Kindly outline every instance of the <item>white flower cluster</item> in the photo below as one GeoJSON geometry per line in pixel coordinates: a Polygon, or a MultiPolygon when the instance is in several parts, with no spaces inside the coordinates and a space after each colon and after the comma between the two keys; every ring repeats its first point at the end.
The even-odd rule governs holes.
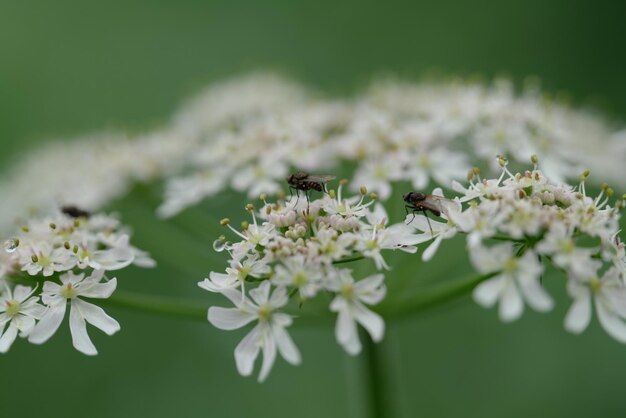
{"type": "Polygon", "coordinates": [[[33,211],[42,216],[52,213],[60,205],[71,203],[96,212],[113,199],[123,196],[134,183],[166,179],[165,199],[157,211],[161,217],[169,217],[229,187],[252,196],[277,192],[290,167],[318,173],[336,166],[343,161],[352,161],[356,167],[352,185],[365,184],[383,200],[389,198],[391,182],[410,181],[415,189],[423,191],[432,180],[447,188],[452,179],[461,180],[470,161],[491,161],[493,155],[505,152],[521,163],[535,153],[542,155],[543,170],[553,179],[572,178],[583,162],[601,177],[624,185],[624,179],[619,170],[626,159],[625,131],[617,132],[600,117],[547,100],[536,88],[517,96],[509,83],[497,82],[490,86],[463,82],[423,83],[377,82],[364,94],[347,100],[331,100],[318,97],[297,84],[269,74],[254,74],[211,87],[185,105],[160,129],[133,137],[118,133],[106,133],[40,146],[12,163],[3,174],[0,183],[0,232],[24,222],[24,215],[33,211]],[[38,184],[37,194],[30,191],[32,184],[38,184]]]}
{"type": "Polygon", "coordinates": [[[409,181],[416,190],[423,190],[433,181],[447,187],[451,181],[462,179],[469,168],[468,160],[491,162],[494,155],[508,152],[516,162],[524,163],[534,154],[542,154],[542,168],[553,179],[561,181],[579,174],[582,161],[603,177],[624,184],[624,179],[616,174],[626,158],[626,147],[620,144],[620,133],[615,133],[604,120],[590,113],[571,109],[541,95],[537,89],[529,89],[521,96],[516,95],[510,83],[499,81],[490,86],[467,83],[414,84],[393,82],[376,83],[366,94],[349,101],[315,100],[311,98],[247,118],[240,118],[228,126],[218,129],[203,127],[204,118],[211,120],[211,105],[203,113],[201,106],[195,106],[186,121],[204,128],[196,130],[198,149],[188,157],[186,173],[168,179],[164,202],[158,211],[161,216],[168,217],[228,187],[256,196],[260,193],[277,193],[290,166],[313,172],[321,172],[337,165],[341,161],[357,162],[351,190],[355,192],[364,183],[383,200],[389,198],[393,181],[409,181]]]}
{"type": "Polygon", "coordinates": [[[430,258],[442,240],[453,237],[459,232],[466,233],[468,249],[473,266],[488,278],[476,287],[473,294],[476,302],[486,308],[499,304],[499,318],[506,322],[519,319],[526,303],[536,311],[545,312],[552,309],[554,301],[541,285],[544,261],[550,262],[567,277],[567,292],[574,300],[565,320],[565,328],[572,333],[581,333],[587,326],[591,318],[592,299],[600,322],[609,335],[626,344],[626,257],[623,243],[618,236],[620,212],[626,202],[619,198],[613,207],[609,203],[614,191],[605,185],[598,196],[592,197],[586,195],[585,184],[589,171],[583,172],[580,185],[576,188],[552,181],[537,169],[535,156],[535,169],[513,175],[507,168],[505,158],[499,157],[503,172],[499,179],[481,180],[478,169],[470,173],[470,184],[467,189],[455,182],[454,189],[463,195],[441,208],[448,223],[425,219],[424,215],[417,215],[413,225],[422,231],[425,239],[432,239],[433,243],[423,254],[425,259],[430,258]],[[460,202],[468,203],[463,211],[460,202]],[[504,241],[494,245],[494,241],[504,241]]]}
{"type": "Polygon", "coordinates": [[[150,181],[170,176],[182,170],[184,164],[189,164],[189,158],[199,153],[203,145],[199,143],[201,133],[222,131],[233,125],[238,126],[241,120],[252,120],[259,116],[273,113],[287,107],[297,107],[306,95],[302,88],[275,76],[264,74],[256,74],[211,87],[198,98],[193,100],[163,128],[131,138],[126,133],[110,132],[79,137],[71,141],[56,141],[40,145],[24,155],[16,158],[0,175],[0,232],[8,232],[28,219],[27,215],[35,213],[39,216],[51,215],[60,205],[73,204],[90,211],[97,211],[111,201],[124,195],[134,183],[150,181]],[[32,191],[32,184],[37,184],[37,192],[32,191]]]}
{"type": "Polygon", "coordinates": [[[130,245],[128,233],[123,229],[116,218],[100,214],[91,216],[82,210],[68,207],[64,209],[73,216],[60,212],[45,218],[32,220],[23,226],[17,235],[5,241],[0,261],[0,352],[7,352],[18,335],[35,344],[44,343],[56,332],[64,318],[68,301],[70,305],[70,327],[74,348],[88,355],[94,355],[98,352],[87,334],[86,321],[110,335],[120,330],[119,324],[99,307],[83,299],[106,299],[116,290],[117,278],[107,279],[104,272],[123,268],[132,264],[142,267],[153,267],[155,263],[148,254],[130,245]]]}
{"type": "Polygon", "coordinates": [[[384,250],[400,250],[413,253],[418,239],[413,228],[404,224],[388,225],[387,215],[381,205],[372,200],[364,203],[365,189],[361,190],[361,197],[342,198],[342,185],[336,194],[332,191],[320,199],[309,202],[294,196],[289,200],[266,204],[257,215],[251,205],[246,206],[252,217],[252,223],[244,223],[242,232],[232,228],[227,220],[223,220],[240,239],[237,243],[228,243],[223,236],[214,244],[217,250],[227,250],[231,257],[226,273],[211,272],[210,277],[199,283],[201,288],[224,295],[234,304],[234,308],[210,307],[207,319],[216,327],[227,330],[238,329],[252,322],[257,324],[235,349],[236,366],[242,375],[250,375],[259,352],[263,351],[263,361],[259,377],[260,382],[266,378],[274,362],[277,351],[290,364],[299,364],[301,360],[298,350],[286,331],[294,318],[283,311],[292,296],[302,305],[322,293],[333,295],[328,309],[337,313],[335,334],[338,342],[353,356],[361,351],[361,345],[357,331],[357,323],[361,324],[369,333],[374,341],[381,341],[384,331],[384,322],[380,316],[366,307],[382,301],[386,291],[383,274],[378,273],[356,281],[350,269],[339,267],[345,262],[363,258],[372,259],[378,271],[386,269],[387,265],[381,253],[384,250]]]}

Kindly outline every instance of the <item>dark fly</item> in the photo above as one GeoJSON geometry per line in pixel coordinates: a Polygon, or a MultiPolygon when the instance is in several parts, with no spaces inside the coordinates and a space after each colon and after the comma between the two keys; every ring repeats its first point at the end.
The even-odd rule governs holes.
{"type": "Polygon", "coordinates": [[[91,215],[90,214],[89,212],[72,205],[68,205],[61,208],[61,212],[73,218],[87,218],[91,215]]]}
{"type": "Polygon", "coordinates": [[[428,215],[428,211],[439,218],[445,210],[445,202],[452,202],[452,201],[441,196],[433,195],[428,195],[421,192],[413,192],[404,193],[403,198],[405,202],[405,209],[408,216],[409,210],[414,215],[407,224],[409,224],[414,220],[416,213],[421,212],[427,219],[427,220],[431,234],[433,234],[432,227],[428,215]]]}

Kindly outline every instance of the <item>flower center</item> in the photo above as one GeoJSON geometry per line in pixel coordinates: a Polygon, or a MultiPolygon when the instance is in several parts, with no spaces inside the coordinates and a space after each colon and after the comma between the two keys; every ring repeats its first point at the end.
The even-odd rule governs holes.
{"type": "Polygon", "coordinates": [[[257,311],[260,320],[263,321],[267,322],[270,318],[272,309],[270,305],[268,304],[264,304],[259,307],[258,312],[257,311]]]}
{"type": "Polygon", "coordinates": [[[518,259],[514,258],[510,258],[504,263],[503,270],[508,273],[512,273],[518,270],[518,259]]]}
{"type": "Polygon", "coordinates": [[[374,173],[374,177],[380,179],[385,179],[387,178],[387,174],[386,170],[382,167],[379,166],[375,168],[374,173]]]}
{"type": "Polygon", "coordinates": [[[575,245],[573,241],[569,239],[568,239],[561,241],[561,250],[566,253],[571,253],[574,251],[575,247],[575,245]]]}
{"type": "Polygon", "coordinates": [[[300,287],[304,285],[308,282],[308,277],[305,272],[299,271],[293,277],[293,283],[296,287],[300,287]]]}
{"type": "Polygon", "coordinates": [[[60,294],[67,299],[72,299],[77,298],[78,294],[75,288],[71,283],[67,283],[67,284],[61,287],[61,289],[60,294]]]}
{"type": "Polygon", "coordinates": [[[352,299],[352,298],[354,294],[354,290],[352,284],[344,284],[341,289],[341,295],[346,299],[352,299]]]}
{"type": "Polygon", "coordinates": [[[51,262],[50,258],[45,256],[40,256],[38,257],[37,258],[37,264],[38,264],[42,267],[47,267],[51,262]]]}
{"type": "Polygon", "coordinates": [[[10,316],[12,317],[18,314],[21,306],[19,301],[15,300],[9,300],[11,301],[6,301],[6,313],[10,316]]]}
{"type": "Polygon", "coordinates": [[[419,157],[419,164],[421,167],[426,169],[431,168],[431,164],[432,165],[430,160],[427,156],[423,155],[419,157]]]}
{"type": "Polygon", "coordinates": [[[242,281],[246,279],[250,272],[250,270],[251,270],[249,266],[242,266],[242,267],[238,269],[238,279],[242,281]]]}
{"type": "Polygon", "coordinates": [[[365,244],[365,248],[370,251],[377,249],[379,246],[376,240],[368,240],[365,244]]]}
{"type": "Polygon", "coordinates": [[[594,277],[590,280],[589,285],[590,287],[593,292],[596,293],[601,289],[602,285],[602,283],[598,277],[594,277]]]}

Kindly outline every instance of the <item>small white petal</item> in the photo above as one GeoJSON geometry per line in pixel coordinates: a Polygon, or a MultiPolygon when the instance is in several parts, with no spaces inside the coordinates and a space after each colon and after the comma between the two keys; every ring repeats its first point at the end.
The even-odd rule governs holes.
{"type": "Polygon", "coordinates": [[[264,343],[262,347],[263,357],[262,365],[258,379],[259,382],[263,382],[268,376],[275,361],[277,351],[276,344],[270,333],[268,328],[263,331],[268,332],[268,334],[264,335],[264,343]]]}
{"type": "Polygon", "coordinates": [[[117,281],[115,277],[109,281],[104,283],[89,283],[85,288],[85,290],[81,289],[80,291],[80,295],[90,298],[94,298],[105,299],[111,296],[111,294],[115,291],[117,286],[117,281]]]}
{"type": "Polygon", "coordinates": [[[250,290],[249,294],[252,299],[259,305],[267,303],[269,298],[270,290],[270,281],[263,281],[257,288],[250,290]]]}
{"type": "Polygon", "coordinates": [[[504,322],[510,322],[516,320],[522,315],[524,307],[522,298],[514,283],[509,281],[505,287],[500,300],[499,309],[499,317],[504,322]]]}
{"type": "Polygon", "coordinates": [[[355,320],[349,312],[347,308],[339,310],[335,330],[336,338],[340,345],[342,345],[348,354],[355,355],[361,351],[361,344],[358,337],[357,326],[355,320]]]}
{"type": "Polygon", "coordinates": [[[541,285],[538,280],[535,279],[531,280],[525,281],[520,287],[527,303],[534,309],[539,312],[545,312],[550,311],[553,307],[554,303],[552,298],[541,285]]]}
{"type": "Polygon", "coordinates": [[[70,312],[70,329],[72,337],[73,346],[79,351],[87,355],[96,355],[97,351],[87,333],[85,320],[79,309],[75,308],[73,300],[70,312]]]}
{"type": "Polygon", "coordinates": [[[600,323],[607,333],[617,340],[622,343],[626,343],[626,325],[615,313],[611,312],[603,305],[601,300],[596,299],[596,311],[600,323]]]}
{"type": "Polygon", "coordinates": [[[422,257],[423,261],[427,262],[430,261],[435,254],[442,241],[442,237],[441,235],[437,235],[433,242],[429,245],[427,249],[423,252],[422,257]]]}
{"type": "Polygon", "coordinates": [[[0,353],[6,353],[10,348],[17,336],[18,332],[17,328],[12,322],[5,331],[0,338],[0,353]]]}
{"type": "Polygon", "coordinates": [[[257,316],[251,313],[246,313],[237,308],[210,307],[208,311],[208,321],[214,326],[220,329],[227,330],[231,330],[240,328],[255,320],[257,316]]]}
{"type": "Polygon", "coordinates": [[[493,307],[497,301],[503,286],[502,277],[500,276],[496,276],[481,283],[474,289],[473,294],[473,298],[476,303],[486,308],[493,307]]]}
{"type": "Polygon", "coordinates": [[[78,309],[85,320],[108,335],[112,335],[120,330],[120,326],[118,322],[107,314],[103,309],[93,304],[75,298],[72,302],[72,309],[78,309]]]}
{"type": "Polygon", "coordinates": [[[590,322],[591,318],[591,298],[590,295],[582,297],[575,300],[568,311],[564,323],[565,329],[571,333],[578,334],[585,330],[590,322]]]}
{"type": "Polygon", "coordinates": [[[49,306],[45,314],[29,335],[29,342],[36,344],[41,344],[47,341],[58,329],[64,317],[67,305],[65,299],[62,302],[55,305],[49,306]]]}
{"type": "Polygon", "coordinates": [[[234,353],[237,368],[239,373],[244,376],[249,376],[252,372],[254,362],[259,353],[260,347],[259,341],[260,335],[260,325],[258,325],[251,330],[237,346],[234,353]]]}
{"type": "Polygon", "coordinates": [[[285,360],[291,364],[295,365],[299,365],[301,362],[301,356],[299,351],[297,347],[294,343],[290,336],[283,327],[276,326],[271,328],[272,329],[277,346],[279,351],[281,355],[285,360]]]}
{"type": "Polygon", "coordinates": [[[381,341],[384,335],[385,324],[382,318],[377,314],[367,309],[366,307],[359,303],[354,303],[354,311],[356,320],[368,331],[373,341],[377,342],[381,341]]]}

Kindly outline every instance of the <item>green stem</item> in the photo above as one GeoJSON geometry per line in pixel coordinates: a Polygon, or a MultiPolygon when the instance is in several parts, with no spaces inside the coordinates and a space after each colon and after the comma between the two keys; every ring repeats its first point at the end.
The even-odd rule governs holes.
{"type": "Polygon", "coordinates": [[[356,256],[350,257],[348,257],[337,260],[332,262],[334,265],[352,262],[357,261],[364,259],[364,256],[360,255],[356,256]]]}
{"type": "Polygon", "coordinates": [[[372,418],[383,418],[392,416],[392,402],[390,395],[388,378],[385,351],[382,342],[376,344],[367,332],[362,332],[361,338],[364,342],[363,357],[363,365],[365,370],[364,383],[367,389],[367,398],[369,401],[369,416],[372,418]]]}
{"type": "MultiPolygon", "coordinates": [[[[167,296],[149,295],[125,291],[116,291],[114,295],[107,299],[98,302],[102,305],[125,308],[143,312],[202,321],[206,321],[208,307],[201,303],[167,296]]],[[[496,275],[498,273],[490,273],[485,275],[477,276],[469,279],[457,280],[451,283],[447,283],[427,292],[411,295],[380,306],[376,310],[388,318],[401,316],[412,313],[441,304],[461,296],[469,292],[479,283],[496,275]]],[[[304,315],[299,318],[304,323],[314,324],[318,322],[312,316],[304,315]]],[[[316,316],[320,321],[327,322],[333,317],[327,316],[316,316]]]]}
{"type": "Polygon", "coordinates": [[[195,320],[202,321],[206,321],[208,308],[205,304],[164,296],[148,295],[124,291],[117,291],[110,298],[100,301],[99,304],[130,309],[147,313],[163,315],[195,320]]]}

